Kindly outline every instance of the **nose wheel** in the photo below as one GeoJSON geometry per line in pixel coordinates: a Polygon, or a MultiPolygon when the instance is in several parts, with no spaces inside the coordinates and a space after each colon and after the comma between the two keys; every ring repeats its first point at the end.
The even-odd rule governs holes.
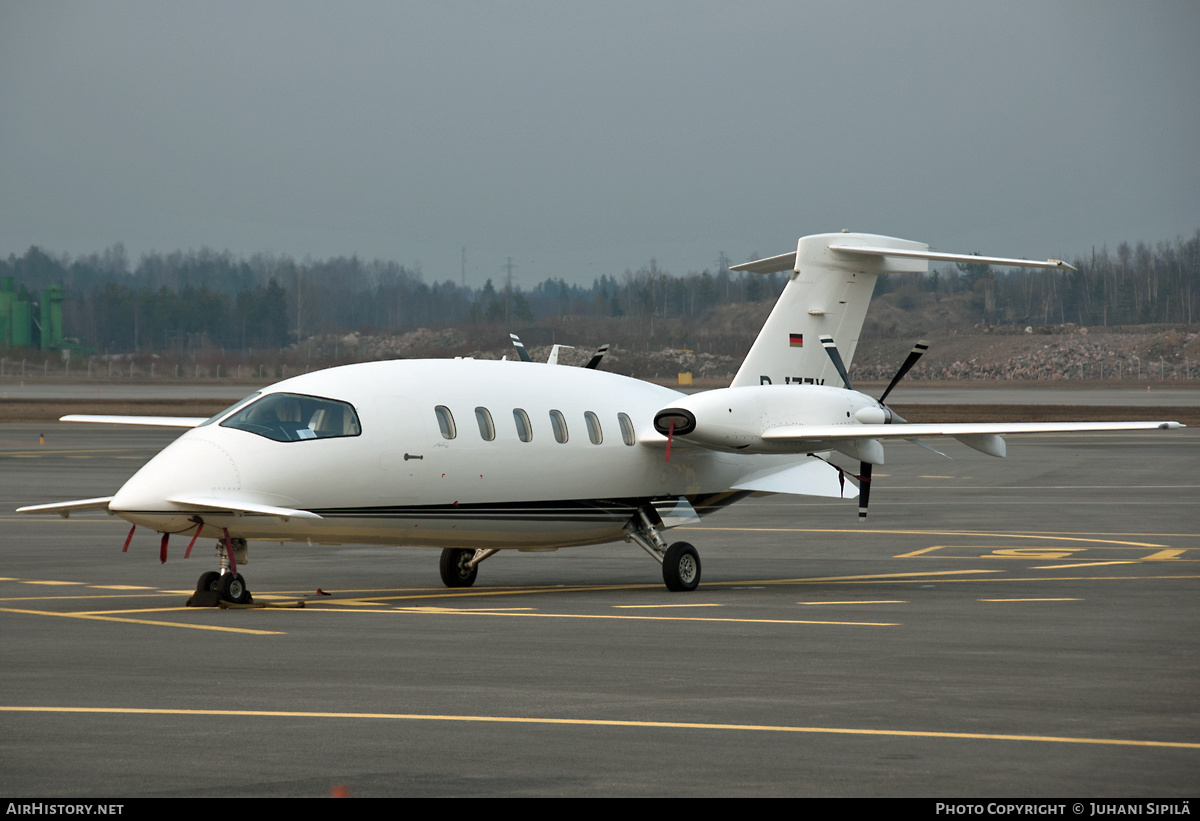
{"type": "Polygon", "coordinates": [[[236,604],[251,604],[253,600],[242,576],[235,573],[226,573],[220,577],[218,584],[218,591],[222,600],[236,604]]]}
{"type": "Polygon", "coordinates": [[[189,606],[200,606],[217,607],[222,601],[234,604],[253,604],[253,599],[242,575],[228,571],[224,574],[214,571],[202,573],[197,582],[196,592],[189,601],[189,606]]]}
{"type": "Polygon", "coordinates": [[[242,575],[236,572],[236,568],[231,560],[230,551],[238,564],[245,564],[247,557],[247,551],[245,539],[228,539],[217,541],[217,553],[220,563],[221,571],[209,571],[201,574],[197,582],[195,594],[187,601],[188,606],[203,607],[217,607],[223,602],[234,604],[253,604],[253,599],[242,575]]]}

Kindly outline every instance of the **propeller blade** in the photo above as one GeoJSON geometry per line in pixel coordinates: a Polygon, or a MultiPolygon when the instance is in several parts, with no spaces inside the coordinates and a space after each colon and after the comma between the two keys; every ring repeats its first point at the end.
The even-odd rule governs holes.
{"type": "Polygon", "coordinates": [[[872,463],[860,462],[860,468],[861,472],[858,477],[860,485],[859,506],[859,520],[866,520],[871,485],[872,463]]]}
{"type": "Polygon", "coordinates": [[[513,333],[510,333],[510,338],[518,354],[521,361],[530,362],[531,358],[526,349],[523,343],[517,335],[513,333]]]}
{"type": "Polygon", "coordinates": [[[821,335],[820,340],[845,386],[846,390],[853,390],[850,380],[842,359],[832,337],[827,335],[821,335]]]}
{"type": "Polygon", "coordinates": [[[609,349],[610,345],[607,343],[600,346],[592,358],[584,367],[588,369],[597,369],[609,349]]]}
{"type": "Polygon", "coordinates": [[[885,402],[886,398],[897,384],[911,369],[927,350],[929,346],[928,342],[924,340],[918,340],[902,365],[894,376],[882,395],[878,401],[882,404],[885,402]]]}

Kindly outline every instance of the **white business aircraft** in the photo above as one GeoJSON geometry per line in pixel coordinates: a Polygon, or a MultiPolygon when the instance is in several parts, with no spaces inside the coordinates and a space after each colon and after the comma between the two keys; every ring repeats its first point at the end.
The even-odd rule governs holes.
{"type": "Polygon", "coordinates": [[[219,570],[202,574],[196,590],[234,602],[251,601],[239,568],[250,540],[431,546],[443,548],[439,570],[447,587],[471,586],[480,562],[504,549],[542,550],[623,540],[636,543],[659,563],[668,590],[695,590],[701,576],[700,556],[687,541],[668,544],[662,533],[756,492],[860,498],[860,517],[866,514],[872,465],[884,464],[884,439],[947,436],[992,456],[1005,456],[1005,434],[1075,431],[1120,431],[1183,427],[1175,422],[984,424],[907,424],[882,401],[925,349],[920,342],[879,400],[852,390],[848,372],[877,275],[927,271],[928,260],[1070,269],[1058,260],[1039,262],[930,252],[925,244],[881,236],[844,233],[802,237],[795,252],[734,267],[749,272],[791,271],[791,277],[730,387],[691,395],[594,369],[525,361],[397,360],[343,366],[284,380],[207,419],[71,415],[63,421],[161,425],[191,428],[129,479],[114,496],[24,507],[23,514],[103,510],[160,533],[164,562],[169,534],[192,537],[187,552],[201,532],[218,537],[219,570]],[[834,450],[859,461],[861,495],[825,457],[834,450]]]}

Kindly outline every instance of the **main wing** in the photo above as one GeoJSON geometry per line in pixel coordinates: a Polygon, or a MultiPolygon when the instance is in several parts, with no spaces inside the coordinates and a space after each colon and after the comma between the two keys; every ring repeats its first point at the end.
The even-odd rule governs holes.
{"type": "Polygon", "coordinates": [[[1054,422],[1032,423],[951,423],[811,425],[782,425],[762,431],[761,438],[766,442],[793,446],[797,452],[835,449],[840,445],[857,440],[902,439],[936,436],[949,436],[981,452],[1000,457],[1005,456],[1004,435],[1079,432],[1105,432],[1178,429],[1186,426],[1174,421],[1136,421],[1132,422],[1054,422]]]}

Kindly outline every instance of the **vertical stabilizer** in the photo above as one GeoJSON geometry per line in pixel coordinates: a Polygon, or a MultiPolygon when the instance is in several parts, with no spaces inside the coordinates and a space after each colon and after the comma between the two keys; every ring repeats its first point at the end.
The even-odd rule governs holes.
{"type": "Polygon", "coordinates": [[[730,268],[761,273],[792,269],[792,276],[733,380],[731,387],[771,384],[827,384],[841,388],[841,380],[821,344],[820,335],[832,336],[848,368],[852,362],[877,275],[884,273],[927,272],[927,259],[879,255],[880,248],[927,254],[928,244],[869,234],[839,233],[802,237],[795,252],[730,268]],[[873,248],[874,254],[858,254],[837,249],[854,247],[873,248]]]}

